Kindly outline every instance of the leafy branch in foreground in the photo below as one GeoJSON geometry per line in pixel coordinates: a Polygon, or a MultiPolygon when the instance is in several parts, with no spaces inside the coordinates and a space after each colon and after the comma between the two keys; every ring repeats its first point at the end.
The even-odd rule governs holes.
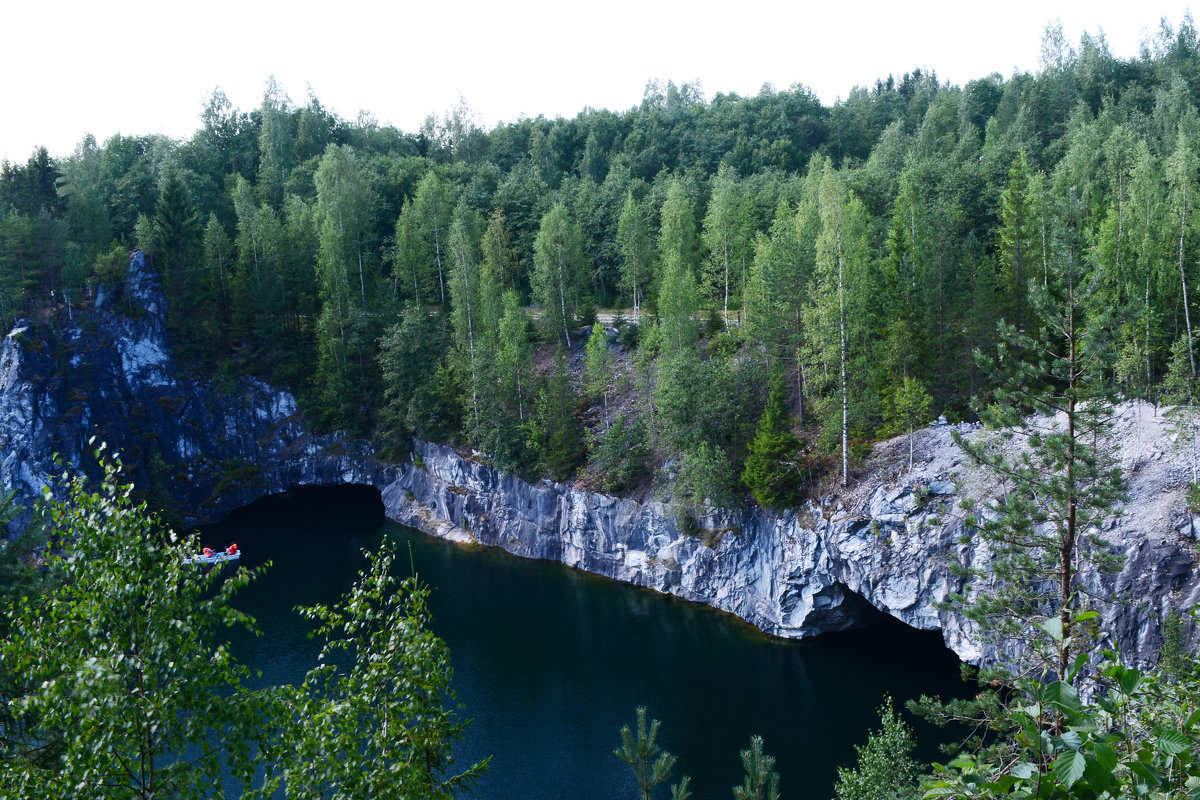
{"type": "Polygon", "coordinates": [[[283,775],[289,797],[359,800],[366,798],[450,798],[471,787],[488,765],[489,758],[455,774],[452,744],[460,739],[468,722],[458,720],[451,706],[454,700],[448,647],[429,629],[428,588],[414,576],[400,581],[391,575],[396,552],[390,542],[369,556],[369,564],[343,598],[334,606],[317,605],[300,609],[303,616],[319,623],[314,635],[326,639],[319,656],[322,664],[312,670],[292,696],[297,720],[285,736],[283,775]]]}
{"type": "Polygon", "coordinates": [[[1069,679],[1044,682],[1030,678],[1019,678],[996,726],[1000,733],[993,748],[957,754],[927,785],[926,798],[1116,798],[1137,797],[1188,800],[1200,799],[1200,667],[1193,663],[1190,673],[1179,681],[1163,680],[1163,676],[1120,665],[1116,653],[1105,651],[1089,700],[1081,696],[1069,679]]]}
{"type": "Polygon", "coordinates": [[[856,746],[857,762],[853,768],[839,767],[835,795],[838,800],[915,800],[919,795],[918,775],[921,768],[912,756],[916,743],[912,730],[894,709],[889,696],[879,708],[881,727],[871,732],[866,745],[856,746]]]}
{"type": "Polygon", "coordinates": [[[257,747],[271,734],[272,695],[244,690],[240,685],[247,673],[222,643],[230,626],[254,627],[252,621],[229,605],[233,594],[256,577],[256,570],[240,569],[228,577],[184,563],[195,544],[178,540],[143,504],[132,502],[133,487],[122,483],[118,465],[96,452],[105,474],[97,492],[86,491],[83,478],[67,479],[63,500],[47,499],[42,525],[50,539],[62,543],[63,552],[47,556],[47,567],[57,582],[46,594],[27,593],[18,598],[12,612],[11,635],[0,644],[0,673],[24,676],[28,691],[10,703],[14,723],[27,733],[0,764],[0,795],[21,797],[158,798],[207,798],[221,793],[223,771],[243,783],[245,797],[270,795],[270,780],[255,788],[257,747]]]}

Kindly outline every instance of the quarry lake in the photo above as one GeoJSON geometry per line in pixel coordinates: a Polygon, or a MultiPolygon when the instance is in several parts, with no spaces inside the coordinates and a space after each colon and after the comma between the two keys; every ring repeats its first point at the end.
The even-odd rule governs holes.
{"type": "MultiPolygon", "coordinates": [[[[618,584],[552,563],[521,560],[498,551],[454,545],[381,520],[378,494],[365,490],[303,490],[290,500],[259,503],[203,531],[204,544],[221,547],[236,540],[248,566],[274,562],[265,575],[240,594],[237,605],[257,618],[262,636],[237,635],[236,653],[269,684],[298,682],[314,663],[319,644],[308,637],[309,626],[293,611],[297,605],[335,602],[366,562],[361,550],[376,547],[385,537],[395,541],[404,574],[412,567],[432,588],[433,629],[449,644],[461,716],[473,720],[457,753],[463,764],[492,754],[492,764],[472,795],[487,800],[518,798],[626,798],[634,796],[634,782],[626,766],[613,755],[622,725],[633,723],[638,705],[662,722],[659,742],[678,757],[675,775],[691,774],[694,798],[728,798],[743,774],[738,752],[758,733],[775,758],[785,797],[832,798],[837,766],[853,764],[854,749],[878,723],[877,707],[890,694],[898,705],[920,694],[959,694],[968,690],[958,679],[958,663],[936,633],[915,631],[888,619],[861,630],[799,642],[772,639],[728,615],[639,588],[618,584]]],[[[934,759],[945,732],[917,724],[924,758],[934,759]]]]}

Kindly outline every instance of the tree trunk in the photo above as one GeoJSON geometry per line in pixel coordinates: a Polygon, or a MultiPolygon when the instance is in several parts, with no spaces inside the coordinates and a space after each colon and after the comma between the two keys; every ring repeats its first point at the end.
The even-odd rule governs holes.
{"type": "Polygon", "coordinates": [[[1181,233],[1179,239],[1178,262],[1181,278],[1182,296],[1185,320],[1190,365],[1192,377],[1196,378],[1196,367],[1193,349],[1192,332],[1190,322],[1190,313],[1188,305],[1186,278],[1184,260],[1184,248],[1187,219],[1187,188],[1185,184],[1184,189],[1183,205],[1181,212],[1181,233]]]}
{"type": "Polygon", "coordinates": [[[563,268],[562,259],[560,253],[559,264],[559,274],[560,306],[564,328],[564,332],[568,350],[572,347],[569,330],[569,321],[568,323],[565,307],[565,272],[563,268]]]}
{"type": "Polygon", "coordinates": [[[848,486],[848,390],[846,370],[846,329],[844,299],[844,261],[842,247],[841,231],[837,232],[838,268],[838,289],[839,311],[840,346],[842,409],[842,487],[848,486]]]}

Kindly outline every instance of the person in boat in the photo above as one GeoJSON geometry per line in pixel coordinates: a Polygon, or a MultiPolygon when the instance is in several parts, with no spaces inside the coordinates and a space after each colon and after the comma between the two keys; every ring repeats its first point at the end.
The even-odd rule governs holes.
{"type": "Polygon", "coordinates": [[[232,543],[225,549],[225,554],[229,556],[233,556],[238,554],[238,547],[236,543],[232,543]]]}
{"type": "Polygon", "coordinates": [[[202,550],[203,557],[211,557],[214,555],[214,551],[208,547],[204,547],[202,550]]]}

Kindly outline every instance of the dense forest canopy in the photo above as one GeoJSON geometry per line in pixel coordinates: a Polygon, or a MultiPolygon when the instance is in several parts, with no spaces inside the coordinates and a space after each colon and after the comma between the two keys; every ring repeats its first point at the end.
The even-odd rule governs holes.
{"type": "Polygon", "coordinates": [[[164,279],[177,353],[198,368],[262,376],[292,388],[321,424],[368,433],[399,449],[411,434],[474,445],[505,469],[565,477],[582,466],[597,485],[620,491],[669,474],[673,501],[684,517],[748,491],[766,504],[792,503],[826,471],[844,472],[872,438],[908,430],[938,414],[962,420],[995,389],[972,355],[996,350],[999,321],[1045,337],[1030,292],[1057,292],[1063,275],[1085,270],[1094,314],[1116,356],[1109,376],[1127,396],[1155,397],[1196,373],[1193,330],[1200,251],[1200,34],[1188,16],[1177,27],[1165,22],[1134,59],[1116,58],[1101,35],[1067,43],[1059,26],[1045,30],[1040,71],[947,85],[926,69],[885,77],[828,108],[803,87],[706,98],[694,86],[651,83],[639,106],[623,112],[587,109],[571,119],[525,119],[485,131],[462,103],[415,134],[331,114],[313,95],[298,105],[271,80],[257,109],[242,112],[215,90],[191,139],[117,135],[102,143],[86,136],[65,159],[37,150],[26,163],[0,165],[0,314],[10,321],[87,308],[100,284],[119,283],[131,248],[151,252],[164,279]],[[616,319],[594,327],[596,309],[623,309],[616,319]]]}

